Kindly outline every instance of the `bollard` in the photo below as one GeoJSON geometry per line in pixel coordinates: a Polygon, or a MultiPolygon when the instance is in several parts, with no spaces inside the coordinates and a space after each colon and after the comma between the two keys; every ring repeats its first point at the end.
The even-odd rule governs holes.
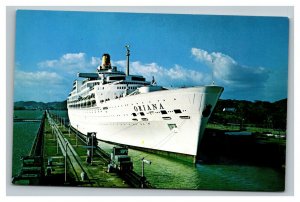
{"type": "Polygon", "coordinates": [[[52,171],[52,168],[51,167],[47,167],[46,172],[46,176],[50,176],[52,171]]]}
{"type": "Polygon", "coordinates": [[[48,160],[48,166],[52,166],[52,163],[53,161],[51,157],[49,157],[48,160]]]}
{"type": "Polygon", "coordinates": [[[82,181],[86,180],[87,174],[85,172],[81,172],[80,177],[81,175],[81,181],[82,181]]]}

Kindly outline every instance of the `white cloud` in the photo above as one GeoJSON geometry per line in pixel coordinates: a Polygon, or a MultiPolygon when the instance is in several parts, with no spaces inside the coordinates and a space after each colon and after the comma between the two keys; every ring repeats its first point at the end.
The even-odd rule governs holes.
{"type": "Polygon", "coordinates": [[[15,73],[15,81],[19,84],[25,87],[25,86],[30,85],[36,86],[40,85],[44,83],[51,84],[59,84],[61,83],[63,79],[61,76],[54,72],[39,71],[35,72],[26,72],[18,70],[15,73]]]}
{"type": "Polygon", "coordinates": [[[90,63],[91,66],[97,66],[101,64],[101,59],[97,57],[92,57],[89,63],[90,63]]]}
{"type": "Polygon", "coordinates": [[[132,62],[130,65],[131,72],[135,74],[140,74],[144,76],[149,78],[153,76],[162,77],[165,75],[166,75],[166,69],[160,66],[156,63],[152,63],[144,64],[139,61],[134,61],[136,62],[132,62]]]}
{"type": "Polygon", "coordinates": [[[208,66],[212,68],[214,79],[218,80],[218,81],[231,86],[232,87],[263,87],[265,83],[269,77],[269,73],[266,68],[262,67],[250,67],[240,64],[233,59],[229,56],[219,52],[215,52],[209,53],[207,51],[196,48],[192,48],[191,51],[192,55],[194,56],[196,60],[204,63],[208,66]]]}
{"type": "MultiPolygon", "coordinates": [[[[212,77],[208,77],[202,73],[186,68],[176,64],[172,67],[164,67],[154,62],[145,64],[139,61],[134,61],[130,63],[130,74],[136,74],[145,76],[148,80],[152,80],[152,76],[154,76],[158,84],[165,85],[181,86],[184,85],[188,86],[191,85],[196,85],[205,84],[209,83],[208,78],[212,77]]],[[[59,71],[61,75],[65,74],[74,75],[78,72],[90,72],[96,70],[97,66],[101,63],[101,58],[97,57],[92,57],[87,59],[85,53],[79,52],[81,53],[69,53],[65,54],[58,59],[50,60],[46,60],[39,63],[38,62],[38,66],[43,69],[47,68],[53,71],[59,71]]],[[[115,66],[124,71],[127,63],[126,60],[121,60],[119,61],[111,61],[112,65],[115,66]]]]}
{"type": "MultiPolygon", "coordinates": [[[[268,79],[269,74],[265,67],[250,67],[240,64],[228,55],[218,52],[214,52],[210,53],[204,50],[197,48],[192,48],[191,51],[192,55],[196,60],[205,64],[212,69],[214,80],[221,85],[229,85],[233,88],[263,87],[266,80],[268,79]]],[[[134,61],[130,63],[130,73],[135,74],[139,74],[145,76],[148,80],[152,80],[152,76],[154,76],[158,83],[165,85],[173,85],[177,86],[184,85],[196,85],[207,84],[211,82],[211,75],[210,75],[175,64],[171,67],[164,67],[155,62],[145,64],[140,61],[134,61]]],[[[47,68],[66,74],[73,75],[78,72],[89,72],[95,70],[101,62],[101,58],[97,57],[93,57],[87,58],[85,53],[80,52],[78,53],[67,53],[61,56],[60,58],[52,60],[46,60],[39,63],[38,66],[42,68],[47,68]]],[[[111,61],[112,65],[120,67],[125,72],[126,63],[125,59],[118,61],[111,61]]]]}
{"type": "MultiPolygon", "coordinates": [[[[139,61],[135,61],[130,63],[130,74],[134,74],[141,75],[145,76],[149,81],[152,80],[152,76],[154,76],[157,83],[161,85],[174,86],[181,86],[185,85],[186,86],[206,84],[209,82],[210,77],[200,72],[195,71],[181,66],[176,64],[172,68],[168,68],[161,66],[156,63],[152,63],[144,64],[139,61]]],[[[127,61],[123,60],[121,61],[115,61],[111,64],[120,66],[125,72],[126,62],[127,61]]]]}
{"type": "Polygon", "coordinates": [[[93,57],[89,60],[86,59],[86,54],[81,52],[79,53],[67,53],[61,56],[59,59],[49,60],[42,61],[38,63],[38,67],[43,68],[41,69],[49,68],[52,70],[59,70],[67,72],[70,74],[73,74],[77,72],[84,71],[88,71],[88,67],[89,68],[96,66],[100,64],[100,58],[94,57],[93,57]]]}
{"type": "Polygon", "coordinates": [[[204,79],[205,79],[205,75],[203,73],[188,69],[186,69],[181,66],[176,64],[176,65],[168,70],[167,71],[167,75],[171,78],[175,80],[192,81],[195,83],[203,83],[204,79]]]}
{"type": "Polygon", "coordinates": [[[44,67],[42,68],[47,67],[51,67],[51,68],[57,65],[59,61],[57,60],[48,60],[38,63],[39,68],[40,67],[44,67]]]}
{"type": "Polygon", "coordinates": [[[32,72],[28,72],[17,70],[15,72],[14,88],[15,86],[15,100],[24,100],[49,101],[59,101],[66,99],[66,91],[64,83],[64,78],[58,74],[54,72],[42,71],[32,72]]]}
{"type": "Polygon", "coordinates": [[[61,61],[65,62],[66,63],[80,62],[84,60],[85,56],[85,53],[79,52],[81,53],[68,53],[64,55],[61,57],[61,61]]]}

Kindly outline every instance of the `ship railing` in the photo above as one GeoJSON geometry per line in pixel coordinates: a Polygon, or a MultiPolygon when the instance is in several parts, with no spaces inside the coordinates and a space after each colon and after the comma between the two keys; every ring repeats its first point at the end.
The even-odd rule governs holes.
{"type": "Polygon", "coordinates": [[[130,96],[140,94],[139,90],[137,88],[136,90],[126,96],[130,96]]]}
{"type": "Polygon", "coordinates": [[[125,80],[118,80],[120,81],[117,81],[113,82],[107,84],[109,85],[115,85],[120,83],[124,81],[125,80]]]}

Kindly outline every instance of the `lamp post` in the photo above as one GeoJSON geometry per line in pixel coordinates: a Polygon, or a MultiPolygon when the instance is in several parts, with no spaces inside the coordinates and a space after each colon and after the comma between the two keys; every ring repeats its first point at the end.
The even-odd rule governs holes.
{"type": "Polygon", "coordinates": [[[151,165],[152,162],[148,160],[147,161],[144,157],[141,159],[142,163],[142,173],[141,182],[142,180],[141,184],[141,188],[145,187],[144,186],[145,179],[146,179],[144,175],[144,163],[146,163],[150,165],[151,165]]]}

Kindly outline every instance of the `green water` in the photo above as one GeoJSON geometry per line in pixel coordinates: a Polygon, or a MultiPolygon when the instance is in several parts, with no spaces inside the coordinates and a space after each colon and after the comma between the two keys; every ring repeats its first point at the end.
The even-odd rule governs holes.
{"type": "Polygon", "coordinates": [[[60,117],[68,119],[68,111],[66,110],[51,110],[50,113],[60,116],[60,117]]]}
{"type": "Polygon", "coordinates": [[[15,110],[14,113],[14,118],[25,119],[41,119],[44,111],[38,110],[15,110]]]}
{"type": "MultiPolygon", "coordinates": [[[[284,191],[285,182],[284,173],[280,172],[277,170],[267,167],[263,167],[239,165],[204,165],[198,164],[194,165],[185,163],[181,161],[160,156],[140,151],[129,149],[129,154],[132,158],[134,163],[134,171],[140,174],[142,173],[141,167],[141,158],[145,157],[145,159],[152,161],[151,165],[145,164],[144,168],[144,172],[147,179],[155,188],[162,189],[173,189],[196,190],[215,190],[238,191],[284,191]]],[[[105,143],[100,143],[100,147],[104,149],[107,152],[111,152],[113,145],[105,143]]]]}
{"type": "MultiPolygon", "coordinates": [[[[35,137],[38,131],[40,124],[40,122],[14,122],[13,125],[13,149],[12,170],[12,176],[16,176],[19,172],[21,168],[21,157],[24,156],[28,155],[32,146],[35,137]]],[[[43,114],[43,111],[35,110],[18,110],[14,111],[14,117],[22,119],[41,119],[43,114]]]]}

